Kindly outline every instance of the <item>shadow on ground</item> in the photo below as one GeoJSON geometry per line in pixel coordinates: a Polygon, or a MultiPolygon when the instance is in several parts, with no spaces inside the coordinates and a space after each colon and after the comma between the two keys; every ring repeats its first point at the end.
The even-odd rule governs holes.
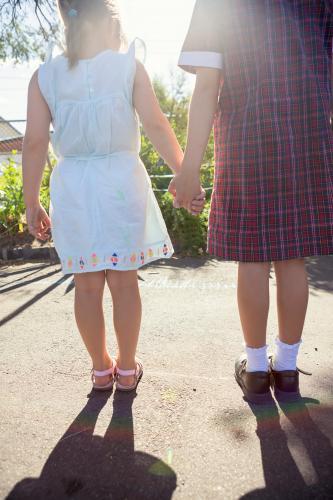
{"type": "Polygon", "coordinates": [[[309,284],[314,288],[319,289],[330,292],[333,292],[333,256],[323,256],[321,257],[312,257],[307,259],[307,268],[309,279],[309,284]]]}
{"type": "MultiPolygon", "coordinates": [[[[40,300],[51,292],[59,286],[70,277],[68,276],[62,276],[56,281],[50,285],[40,292],[39,292],[27,301],[18,307],[12,312],[5,316],[0,319],[0,327],[11,321],[24,311],[40,300]]],[[[20,289],[33,283],[40,282],[53,276],[60,273],[61,269],[57,269],[49,273],[41,275],[27,281],[25,278],[30,275],[36,273],[32,273],[18,279],[19,283],[13,284],[10,286],[3,285],[0,291],[0,294],[5,294],[8,292],[15,290],[19,288],[20,289]]],[[[73,288],[70,284],[67,288],[65,293],[68,293],[73,288]]],[[[26,268],[26,271],[29,271],[29,268],[26,268]]]]}
{"type": "MultiPolygon", "coordinates": [[[[320,404],[319,401],[306,398],[302,398],[297,403],[279,404],[281,411],[293,427],[293,431],[301,441],[315,474],[314,484],[307,484],[288,446],[288,434],[281,428],[278,408],[275,401],[265,409],[258,407],[250,406],[257,420],[257,435],[260,442],[263,470],[266,486],[265,488],[252,491],[240,498],[245,499],[327,499],[333,498],[333,480],[332,476],[333,450],[329,439],[320,429],[311,417],[307,407],[308,404],[320,404]]],[[[332,419],[333,415],[332,409],[325,408],[325,418],[332,419]]]]}
{"type": "MultiPolygon", "coordinates": [[[[25,267],[22,269],[19,267],[13,271],[7,271],[8,267],[4,267],[0,268],[0,279],[14,276],[18,275],[25,274],[25,276],[21,278],[18,278],[14,281],[20,281],[21,279],[25,279],[26,277],[37,273],[42,270],[46,269],[52,265],[49,264],[43,264],[39,265],[35,265],[27,267],[25,267]]],[[[11,282],[10,283],[6,283],[2,286],[6,286],[10,284],[11,282]]]]}
{"type": "MultiPolygon", "coordinates": [[[[246,401],[251,411],[244,411],[244,408],[226,408],[215,417],[215,424],[224,432],[226,428],[237,444],[248,448],[245,455],[250,456],[251,452],[249,448],[253,442],[251,419],[255,417],[256,427],[255,433],[260,444],[261,458],[265,487],[252,490],[243,495],[240,499],[251,500],[294,500],[313,499],[328,500],[333,498],[333,401],[332,396],[333,378],[330,372],[327,377],[322,374],[323,384],[319,378],[317,386],[320,394],[324,395],[322,402],[317,399],[302,397],[293,402],[286,403],[271,397],[265,405],[255,405],[246,401]]],[[[247,471],[251,470],[251,463],[249,462],[247,471]]]]}
{"type": "Polygon", "coordinates": [[[21,500],[25,499],[38,500],[63,500],[73,498],[80,500],[93,499],[100,500],[109,499],[148,500],[170,500],[176,487],[176,475],[170,467],[154,456],[141,452],[135,451],[132,410],[135,393],[124,394],[116,392],[113,399],[113,412],[110,424],[103,438],[93,434],[99,414],[108,401],[111,393],[92,393],[86,405],[67,430],[50,455],[42,470],[40,478],[26,478],[19,482],[10,493],[5,500],[21,500]]]}
{"type": "Polygon", "coordinates": [[[51,277],[60,272],[60,269],[55,269],[57,270],[53,270],[46,274],[41,275],[33,278],[27,279],[27,278],[33,274],[35,274],[39,271],[34,271],[34,272],[19,278],[15,280],[8,287],[8,284],[2,285],[0,290],[0,294],[4,294],[14,290],[22,288],[34,283],[38,282],[51,277]]]}
{"type": "MultiPolygon", "coordinates": [[[[0,273],[0,278],[9,279],[0,285],[0,294],[4,295],[9,292],[23,288],[36,283],[41,283],[51,277],[61,273],[61,268],[52,269],[49,273],[43,272],[50,266],[45,264],[39,266],[33,265],[20,270],[14,271],[3,269],[0,273]],[[10,279],[15,276],[13,280],[10,279]],[[15,275],[21,275],[18,277],[15,275]]],[[[217,263],[206,257],[198,258],[185,257],[183,258],[176,258],[154,262],[152,269],[197,269],[203,267],[208,264],[217,263]]],[[[21,305],[11,313],[0,319],[0,327],[4,325],[15,318],[24,311],[47,295],[59,286],[72,275],[61,276],[59,279],[38,293],[21,305]]],[[[72,279],[65,290],[65,294],[70,292],[75,288],[74,279],[72,279]]],[[[144,281],[139,270],[138,277],[139,281],[144,281]]]]}
{"type": "MultiPolygon", "coordinates": [[[[218,265],[218,261],[207,256],[203,257],[184,257],[176,256],[171,259],[167,259],[153,262],[152,264],[153,268],[158,268],[181,269],[196,269],[201,268],[208,265],[212,266],[213,265],[218,265]]],[[[149,265],[143,269],[149,269],[149,265]]]]}

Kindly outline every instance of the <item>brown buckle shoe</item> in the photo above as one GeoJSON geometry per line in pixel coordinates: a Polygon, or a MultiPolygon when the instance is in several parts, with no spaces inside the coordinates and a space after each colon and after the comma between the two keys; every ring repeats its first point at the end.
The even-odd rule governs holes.
{"type": "Polygon", "coordinates": [[[301,398],[299,387],[299,373],[302,373],[306,375],[313,375],[310,373],[305,371],[298,368],[294,370],[277,371],[273,369],[273,359],[274,358],[270,357],[271,384],[276,398],[282,401],[294,401],[301,398]]]}
{"type": "Polygon", "coordinates": [[[269,401],[271,396],[270,389],[270,376],[268,372],[246,372],[247,359],[246,355],[242,355],[235,361],[235,378],[238,384],[241,388],[246,398],[249,402],[261,404],[269,401]]]}

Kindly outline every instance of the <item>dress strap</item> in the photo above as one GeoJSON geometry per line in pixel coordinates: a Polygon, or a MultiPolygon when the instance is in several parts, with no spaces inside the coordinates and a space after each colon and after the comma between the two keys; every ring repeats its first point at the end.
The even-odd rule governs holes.
{"type": "Polygon", "coordinates": [[[52,117],[56,116],[55,115],[56,109],[56,97],[55,80],[53,74],[53,65],[52,65],[54,46],[55,48],[55,44],[52,40],[48,45],[46,53],[45,62],[40,65],[38,73],[39,86],[42,93],[50,109],[52,117]]]}
{"type": "Polygon", "coordinates": [[[144,65],[146,58],[146,46],[143,40],[139,38],[135,38],[130,44],[128,49],[126,58],[128,62],[127,64],[126,83],[126,92],[129,102],[133,103],[132,99],[133,97],[133,89],[137,67],[137,63],[136,58],[144,65]],[[140,42],[141,53],[138,58],[137,51],[137,47],[138,43],[136,42],[140,42]],[[142,53],[143,57],[139,57],[142,53]]]}
{"type": "Polygon", "coordinates": [[[47,48],[45,63],[47,64],[51,62],[53,55],[54,48],[55,44],[54,41],[50,41],[47,48]]]}
{"type": "Polygon", "coordinates": [[[129,46],[128,53],[133,56],[133,59],[136,55],[138,50],[140,55],[142,55],[142,57],[138,57],[140,61],[145,65],[147,53],[147,48],[145,43],[141,38],[135,37],[129,46]]]}

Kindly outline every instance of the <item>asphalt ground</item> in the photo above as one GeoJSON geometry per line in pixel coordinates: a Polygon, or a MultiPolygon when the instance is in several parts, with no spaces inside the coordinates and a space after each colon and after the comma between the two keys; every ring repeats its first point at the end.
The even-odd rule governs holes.
{"type": "MultiPolygon", "coordinates": [[[[302,400],[285,406],[273,400],[265,406],[248,405],[233,378],[234,361],[242,349],[242,339],[236,304],[236,264],[204,259],[174,259],[149,266],[139,272],[144,314],[138,355],[144,364],[144,376],[136,394],[91,394],[90,361],[77,332],[73,315],[73,284],[71,276],[63,277],[58,264],[30,263],[0,268],[1,328],[0,332],[1,386],[0,497],[10,499],[56,500],[69,499],[224,499],[333,499],[333,257],[310,259],[308,264],[311,296],[299,362],[300,367],[313,373],[312,377],[301,377],[302,400]]],[[[272,346],[277,331],[275,299],[276,284],[273,272],[270,284],[272,299],[268,340],[272,346]]],[[[111,300],[106,292],[105,307],[110,346],[114,347],[111,300]]]]}

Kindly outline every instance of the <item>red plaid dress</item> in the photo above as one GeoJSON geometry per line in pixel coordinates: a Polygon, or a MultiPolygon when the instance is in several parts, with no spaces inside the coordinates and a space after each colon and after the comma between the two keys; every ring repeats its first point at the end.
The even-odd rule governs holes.
{"type": "Polygon", "coordinates": [[[224,80],[215,125],[216,167],[209,226],[209,252],[224,259],[248,262],[278,261],[308,256],[333,254],[333,138],[330,121],[332,97],[331,78],[333,22],[333,0],[197,0],[189,31],[180,58],[179,66],[194,73],[197,67],[221,68],[224,80]]]}

